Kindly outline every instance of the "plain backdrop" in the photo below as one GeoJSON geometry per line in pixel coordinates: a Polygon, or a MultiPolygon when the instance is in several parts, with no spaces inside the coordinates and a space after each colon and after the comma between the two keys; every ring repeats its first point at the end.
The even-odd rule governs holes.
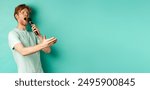
{"type": "Polygon", "coordinates": [[[43,35],[46,35],[48,39],[53,36],[57,38],[58,42],[52,47],[52,52],[49,54],[45,54],[41,51],[41,60],[43,68],[46,73],[96,73],[129,72],[150,72],[150,0],[0,0],[0,73],[17,73],[17,67],[14,60],[10,49],[8,45],[8,32],[12,30],[16,27],[17,23],[13,16],[14,10],[16,6],[23,3],[29,5],[33,11],[31,16],[34,22],[38,27],[43,35]]]}

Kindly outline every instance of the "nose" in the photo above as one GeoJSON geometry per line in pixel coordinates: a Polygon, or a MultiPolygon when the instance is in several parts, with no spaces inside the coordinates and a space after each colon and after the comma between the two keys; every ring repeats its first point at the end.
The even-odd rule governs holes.
{"type": "Polygon", "coordinates": [[[28,15],[26,11],[24,14],[26,17],[28,15]]]}

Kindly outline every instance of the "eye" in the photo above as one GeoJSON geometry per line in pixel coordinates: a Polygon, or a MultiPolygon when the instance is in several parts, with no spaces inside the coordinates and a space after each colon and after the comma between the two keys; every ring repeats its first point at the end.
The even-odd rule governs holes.
{"type": "Polygon", "coordinates": [[[22,11],[20,12],[23,14],[26,12],[22,11]]]}
{"type": "Polygon", "coordinates": [[[29,16],[29,12],[25,12],[28,14],[29,16]]]}
{"type": "Polygon", "coordinates": [[[19,12],[22,13],[23,13],[23,11],[19,12]]]}

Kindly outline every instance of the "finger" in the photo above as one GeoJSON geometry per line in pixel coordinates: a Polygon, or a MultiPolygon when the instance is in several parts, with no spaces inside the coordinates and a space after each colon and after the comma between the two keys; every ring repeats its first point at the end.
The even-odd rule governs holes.
{"type": "Polygon", "coordinates": [[[33,31],[37,31],[39,34],[39,30],[36,28],[34,28],[33,31]]]}
{"type": "Polygon", "coordinates": [[[57,39],[53,38],[55,39],[51,39],[51,42],[53,42],[57,39]]]}
{"type": "Polygon", "coordinates": [[[51,39],[48,41],[53,43],[57,40],[55,38],[51,39]]]}
{"type": "Polygon", "coordinates": [[[35,25],[32,25],[33,28],[35,28],[35,25]]]}
{"type": "Polygon", "coordinates": [[[57,41],[57,39],[52,42],[56,43],[57,41]]]}
{"type": "Polygon", "coordinates": [[[54,38],[49,38],[49,41],[53,41],[54,38]]]}
{"type": "Polygon", "coordinates": [[[55,38],[51,41],[56,41],[58,39],[55,38]]]}
{"type": "Polygon", "coordinates": [[[37,30],[33,30],[33,32],[37,32],[38,34],[38,31],[37,30]]]}
{"type": "Polygon", "coordinates": [[[54,43],[49,43],[48,46],[52,46],[53,44],[54,43]]]}
{"type": "Polygon", "coordinates": [[[35,27],[32,27],[32,31],[34,28],[35,27]]]}
{"type": "Polygon", "coordinates": [[[46,39],[47,42],[51,42],[51,39],[46,39]]]}
{"type": "Polygon", "coordinates": [[[36,28],[34,27],[32,27],[32,30],[36,30],[36,28]]]}
{"type": "Polygon", "coordinates": [[[35,27],[33,27],[33,29],[38,29],[35,27]]]}
{"type": "Polygon", "coordinates": [[[55,38],[53,37],[49,38],[51,39],[55,38]]]}
{"type": "Polygon", "coordinates": [[[35,27],[35,24],[32,24],[32,27],[35,27]]]}
{"type": "Polygon", "coordinates": [[[52,44],[56,43],[56,40],[50,41],[52,42],[52,44]]]}
{"type": "Polygon", "coordinates": [[[54,42],[57,42],[57,39],[55,39],[54,42]]]}
{"type": "Polygon", "coordinates": [[[46,39],[51,42],[52,42],[56,39],[54,37],[50,37],[52,38],[46,39]]]}
{"type": "Polygon", "coordinates": [[[46,39],[46,36],[44,36],[43,39],[46,39]]]}
{"type": "Polygon", "coordinates": [[[51,42],[48,42],[48,45],[51,45],[49,46],[53,45],[53,42],[49,41],[51,42]]]}
{"type": "Polygon", "coordinates": [[[32,26],[32,29],[36,28],[34,27],[36,26],[32,26]]]}

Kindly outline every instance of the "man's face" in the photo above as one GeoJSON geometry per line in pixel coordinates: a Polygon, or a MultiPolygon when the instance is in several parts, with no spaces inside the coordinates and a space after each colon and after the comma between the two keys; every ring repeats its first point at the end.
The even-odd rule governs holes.
{"type": "Polygon", "coordinates": [[[29,17],[29,13],[28,9],[24,8],[24,9],[18,12],[18,14],[16,14],[16,19],[17,17],[18,23],[20,23],[22,25],[26,26],[28,22],[28,20],[24,20],[24,18],[28,19],[29,17]]]}

